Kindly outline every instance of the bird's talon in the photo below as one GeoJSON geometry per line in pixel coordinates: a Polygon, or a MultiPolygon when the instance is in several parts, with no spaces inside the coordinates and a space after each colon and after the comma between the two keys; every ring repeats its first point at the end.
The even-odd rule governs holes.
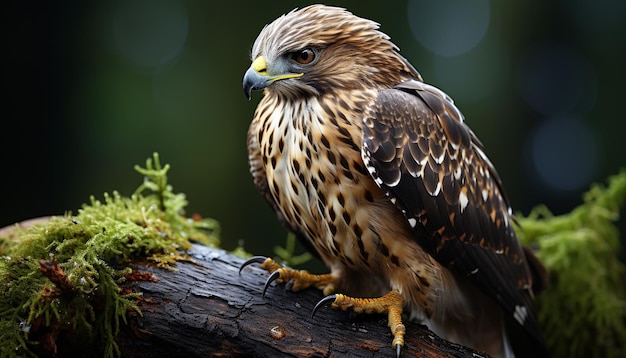
{"type": "Polygon", "coordinates": [[[335,301],[337,296],[333,294],[325,297],[318,302],[312,311],[311,316],[311,318],[313,318],[316,312],[322,307],[327,304],[335,301]]]}
{"type": "Polygon", "coordinates": [[[396,357],[399,358],[400,358],[401,354],[402,345],[398,344],[396,346],[396,357]]]}
{"type": "Polygon", "coordinates": [[[261,256],[253,256],[247,260],[240,266],[239,270],[239,274],[241,274],[241,271],[247,266],[254,263],[262,264],[266,261],[267,257],[261,256]]]}
{"type": "Polygon", "coordinates": [[[268,287],[269,287],[272,282],[280,278],[280,271],[278,270],[276,270],[268,277],[265,283],[262,294],[262,297],[265,297],[266,292],[268,287]]]}

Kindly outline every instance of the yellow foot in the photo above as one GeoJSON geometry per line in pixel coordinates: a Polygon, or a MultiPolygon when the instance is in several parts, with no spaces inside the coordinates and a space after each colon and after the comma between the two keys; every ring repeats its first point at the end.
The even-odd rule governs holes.
{"type": "Polygon", "coordinates": [[[335,290],[334,279],[330,274],[314,275],[305,270],[296,270],[284,267],[272,259],[261,256],[256,256],[249,259],[239,268],[239,274],[244,267],[254,263],[260,263],[262,268],[271,274],[266,281],[263,292],[263,297],[270,284],[274,281],[281,283],[292,282],[291,291],[298,291],[312,286],[321,290],[326,295],[331,294],[335,290]]]}
{"type": "Polygon", "coordinates": [[[396,348],[397,355],[399,358],[401,349],[404,344],[404,337],[406,330],[401,318],[403,307],[403,300],[398,291],[393,290],[381,297],[377,298],[354,298],[340,294],[330,295],[319,301],[312,313],[313,316],[317,310],[326,304],[332,302],[330,306],[344,310],[352,309],[356,313],[388,313],[388,325],[390,328],[393,336],[392,347],[396,348]]]}

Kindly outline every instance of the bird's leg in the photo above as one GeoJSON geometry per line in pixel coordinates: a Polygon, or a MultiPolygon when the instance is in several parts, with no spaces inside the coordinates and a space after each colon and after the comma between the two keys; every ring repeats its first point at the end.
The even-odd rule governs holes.
{"type": "Polygon", "coordinates": [[[388,317],[388,325],[390,328],[393,336],[392,347],[396,348],[398,355],[401,348],[404,344],[404,337],[406,330],[401,317],[403,309],[403,299],[398,291],[393,290],[388,293],[378,298],[355,298],[340,294],[330,295],[318,302],[314,309],[312,314],[314,315],[317,310],[324,305],[332,301],[331,306],[345,311],[351,309],[356,313],[364,313],[368,314],[375,313],[387,313],[388,317]]]}
{"type": "Polygon", "coordinates": [[[404,338],[406,330],[401,318],[404,300],[398,291],[393,290],[383,296],[376,298],[355,298],[340,294],[331,294],[335,289],[335,278],[330,274],[324,274],[320,275],[312,274],[305,270],[296,270],[284,267],[273,259],[260,256],[256,256],[249,259],[240,267],[239,272],[245,267],[253,263],[259,263],[261,268],[271,273],[266,282],[263,292],[264,296],[268,286],[274,281],[281,283],[286,282],[292,282],[291,291],[298,291],[312,286],[323,291],[326,297],[319,301],[313,310],[312,316],[324,305],[330,303],[332,307],[344,310],[352,309],[356,313],[387,313],[389,326],[393,336],[392,346],[396,351],[399,358],[401,349],[404,344],[404,338]]]}
{"type": "Polygon", "coordinates": [[[263,292],[263,296],[267,288],[273,281],[280,283],[292,282],[291,290],[295,292],[312,286],[320,290],[326,295],[331,294],[335,289],[335,280],[331,274],[312,274],[305,270],[296,270],[284,267],[273,259],[260,256],[255,256],[246,261],[240,268],[239,272],[246,266],[253,263],[260,263],[262,268],[271,274],[267,280],[263,292]]]}

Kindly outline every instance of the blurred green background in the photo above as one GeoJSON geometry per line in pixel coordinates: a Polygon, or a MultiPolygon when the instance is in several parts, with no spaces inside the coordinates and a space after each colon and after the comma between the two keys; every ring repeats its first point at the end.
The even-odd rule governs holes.
{"type": "MultiPolygon", "coordinates": [[[[310,4],[302,1],[272,1],[243,3],[238,1],[126,1],[7,1],[3,2],[2,103],[3,132],[0,151],[2,171],[0,227],[37,216],[76,211],[92,194],[99,198],[115,189],[127,196],[140,184],[141,178],[132,168],[157,151],[163,163],[171,163],[170,182],[176,191],[186,193],[189,200],[188,214],[197,213],[221,221],[224,248],[231,249],[242,239],[248,252],[271,255],[273,246],[284,242],[286,233],[254,187],[248,172],[245,134],[261,94],[255,93],[251,102],[246,100],[241,87],[242,75],[250,64],[249,51],[260,29],[284,12],[310,4]]],[[[621,0],[441,1],[420,0],[377,2],[361,1],[332,1],[363,17],[376,20],[427,81],[453,97],[500,173],[515,211],[527,214],[532,207],[543,202],[556,214],[572,210],[592,182],[600,182],[626,165],[624,148],[626,121],[622,108],[626,92],[626,2],[621,0]]]]}

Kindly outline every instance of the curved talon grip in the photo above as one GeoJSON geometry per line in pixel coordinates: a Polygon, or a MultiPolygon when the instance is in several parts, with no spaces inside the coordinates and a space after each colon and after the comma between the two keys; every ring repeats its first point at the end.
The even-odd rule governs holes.
{"type": "Polygon", "coordinates": [[[262,296],[264,298],[268,287],[269,287],[271,283],[279,278],[280,278],[280,271],[278,270],[276,270],[268,277],[266,281],[263,289],[262,296]]]}
{"type": "Polygon", "coordinates": [[[331,302],[333,302],[335,301],[337,296],[334,294],[327,296],[320,300],[316,305],[313,310],[311,314],[311,318],[313,318],[316,312],[323,306],[331,302]]]}
{"type": "Polygon", "coordinates": [[[247,260],[240,266],[239,270],[239,274],[241,274],[242,269],[251,264],[256,263],[262,264],[267,258],[268,257],[260,256],[253,256],[247,260]]]}

